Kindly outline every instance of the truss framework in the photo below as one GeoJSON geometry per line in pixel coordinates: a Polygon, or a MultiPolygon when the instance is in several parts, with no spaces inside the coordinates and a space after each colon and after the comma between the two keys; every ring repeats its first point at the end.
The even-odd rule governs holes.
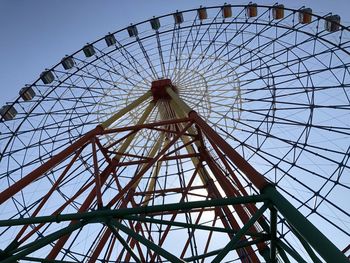
{"type": "MultiPolygon", "coordinates": [[[[103,231],[88,262],[97,261],[108,240],[118,240],[125,250],[116,261],[154,262],[165,259],[171,262],[197,262],[211,257],[213,262],[221,262],[231,251],[235,251],[242,262],[261,262],[261,256],[268,262],[290,262],[289,258],[302,262],[306,262],[298,252],[279,238],[277,223],[280,217],[287,221],[291,230],[314,262],[322,262],[320,256],[327,262],[348,262],[346,257],[254,168],[245,160],[202,119],[199,115],[183,102],[172,88],[165,87],[169,103],[177,118],[151,123],[143,123],[156,103],[151,102],[135,126],[114,128],[107,128],[126,113],[139,105],[152,95],[148,92],[103,123],[77,140],[61,152],[11,186],[0,194],[0,203],[3,203],[60,164],[66,161],[65,168],[47,193],[40,201],[31,217],[0,221],[0,227],[20,226],[18,234],[14,240],[0,255],[1,263],[14,262],[18,260],[27,260],[41,262],[59,262],[55,260],[73,233],[93,224],[103,225],[103,231]],[[92,160],[95,172],[93,180],[78,191],[51,215],[39,216],[40,211],[74,164],[89,146],[92,150],[92,160]],[[164,160],[189,160],[195,168],[192,176],[185,186],[166,189],[155,189],[158,172],[157,168],[164,160]],[[157,142],[147,155],[133,154],[128,148],[138,133],[146,129],[160,134],[157,142]],[[164,241],[173,227],[184,228],[190,232],[181,254],[172,253],[163,248],[164,241]],[[205,231],[209,238],[203,251],[190,257],[185,256],[193,236],[199,231],[205,231]],[[225,233],[228,237],[228,242],[221,248],[210,250],[209,243],[214,233],[225,233]],[[179,193],[181,197],[178,202],[152,205],[152,200],[170,193],[179,193]],[[114,179],[119,192],[107,200],[105,196],[106,184],[113,174],[117,174],[114,179]],[[123,185],[117,178],[123,174],[116,172],[130,166],[137,167],[131,179],[123,185]],[[84,193],[86,196],[76,213],[60,213],[84,193]],[[48,225],[65,222],[65,226],[44,236],[33,237],[48,225]],[[159,225],[163,229],[161,238],[157,241],[152,239],[149,224],[159,225]],[[199,189],[205,189],[205,201],[189,201],[187,197],[199,189]],[[261,194],[248,194],[240,179],[243,175],[261,194]],[[144,175],[153,169],[155,173],[148,180],[147,191],[139,191],[138,188],[144,175]],[[199,223],[201,215],[211,210],[215,215],[212,225],[199,223]],[[31,253],[52,245],[46,259],[31,256],[31,253]],[[179,215],[195,214],[196,222],[191,223],[178,220],[179,215]],[[107,144],[102,146],[101,138],[108,135],[114,139],[107,144]],[[105,159],[103,167],[97,160],[101,154],[105,159]],[[215,152],[209,152],[205,144],[210,144],[215,152]],[[96,202],[98,210],[93,211],[89,208],[96,202]],[[138,196],[143,196],[142,202],[137,203],[138,196]],[[193,184],[198,176],[201,183],[193,184]],[[216,226],[215,221],[221,221],[221,226],[216,226]]],[[[106,249],[113,250],[113,244],[106,249]]]]}

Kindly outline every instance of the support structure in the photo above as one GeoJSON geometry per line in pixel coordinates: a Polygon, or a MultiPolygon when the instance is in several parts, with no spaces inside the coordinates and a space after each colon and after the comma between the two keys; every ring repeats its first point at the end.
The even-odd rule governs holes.
{"type": "Polygon", "coordinates": [[[242,262],[289,262],[289,257],[304,263],[303,257],[279,237],[280,221],[284,220],[313,262],[321,262],[320,256],[325,262],[349,262],[345,255],[313,225],[252,166],[241,156],[200,116],[183,101],[169,79],[153,83],[151,90],[42,165],[0,193],[0,203],[5,204],[14,195],[20,192],[34,181],[46,175],[52,170],[63,165],[61,175],[33,209],[31,215],[9,220],[0,220],[0,227],[19,226],[16,237],[0,254],[0,263],[7,263],[23,260],[43,262],[57,262],[60,258],[64,258],[61,262],[77,262],[76,256],[70,253],[70,247],[89,226],[95,226],[98,231],[93,237],[85,236],[90,244],[88,256],[82,260],[89,262],[106,261],[161,262],[165,260],[172,262],[220,262],[227,259],[238,259],[242,262]],[[86,183],[48,215],[43,215],[44,208],[67,178],[75,178],[74,169],[78,161],[85,158],[86,149],[91,149],[92,175],[86,183]],[[135,125],[120,127],[113,126],[123,115],[146,102],[148,106],[135,125]],[[151,123],[146,121],[156,106],[161,113],[159,121],[151,123]],[[150,147],[136,151],[135,146],[137,141],[154,141],[150,147]],[[40,249],[46,253],[45,258],[40,258],[34,253],[40,249]],[[218,237],[226,242],[217,244],[214,239],[218,237]],[[76,213],[68,213],[68,208],[76,208],[76,213]],[[256,193],[248,194],[248,189],[254,189],[256,193]],[[169,241],[175,243],[174,248],[168,246],[169,241]]]}

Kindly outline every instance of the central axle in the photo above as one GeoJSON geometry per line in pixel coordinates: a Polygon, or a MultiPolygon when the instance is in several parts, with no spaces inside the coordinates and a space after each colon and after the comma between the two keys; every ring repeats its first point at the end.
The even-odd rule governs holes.
{"type": "Polygon", "coordinates": [[[177,93],[178,93],[176,86],[172,84],[171,80],[169,79],[161,79],[153,81],[152,82],[151,86],[151,90],[154,100],[156,101],[160,99],[166,100],[170,100],[171,98],[167,92],[166,93],[166,88],[169,87],[171,87],[174,92],[177,93]]]}

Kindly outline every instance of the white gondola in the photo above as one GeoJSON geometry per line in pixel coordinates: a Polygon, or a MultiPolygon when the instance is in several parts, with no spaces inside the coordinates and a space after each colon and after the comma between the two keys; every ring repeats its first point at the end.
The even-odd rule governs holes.
{"type": "Polygon", "coordinates": [[[50,70],[45,70],[45,71],[41,73],[40,78],[44,84],[48,84],[52,83],[55,78],[53,74],[50,70]]]}
{"type": "Polygon", "coordinates": [[[86,57],[90,57],[94,55],[95,54],[95,50],[92,44],[88,44],[83,47],[83,51],[86,57]]]}
{"type": "Polygon", "coordinates": [[[15,108],[11,105],[7,105],[3,106],[0,110],[0,114],[2,118],[6,121],[12,120],[17,114],[17,112],[15,108]]]}
{"type": "Polygon", "coordinates": [[[127,28],[127,30],[130,38],[131,37],[136,37],[138,35],[138,31],[136,26],[132,25],[127,28]]]}
{"type": "Polygon", "coordinates": [[[115,37],[114,35],[109,33],[109,34],[104,37],[106,43],[108,47],[116,44],[116,42],[117,42],[115,37]]]}
{"type": "Polygon", "coordinates": [[[329,31],[330,32],[335,32],[339,30],[340,28],[340,21],[341,19],[339,15],[330,15],[326,17],[325,18],[325,30],[329,31]]]}
{"type": "Polygon", "coordinates": [[[29,101],[33,99],[36,94],[35,93],[35,92],[31,86],[26,86],[22,88],[19,92],[19,94],[24,101],[29,101]]]}
{"type": "Polygon", "coordinates": [[[74,62],[73,58],[70,56],[65,56],[61,61],[61,63],[64,69],[67,70],[73,68],[75,63],[74,62]]]}

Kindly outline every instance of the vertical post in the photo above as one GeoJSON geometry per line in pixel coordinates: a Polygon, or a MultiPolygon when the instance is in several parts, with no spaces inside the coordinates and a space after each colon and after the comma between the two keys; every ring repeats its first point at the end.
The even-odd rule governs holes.
{"type": "Polygon", "coordinates": [[[94,136],[91,140],[92,149],[93,161],[94,170],[95,186],[96,191],[97,203],[98,208],[102,208],[103,207],[102,194],[102,188],[101,181],[99,173],[99,169],[98,164],[96,146],[96,140],[94,136]]]}
{"type": "MultiPolygon", "coordinates": [[[[110,229],[106,229],[98,244],[95,248],[95,249],[90,258],[89,263],[91,262],[95,262],[96,261],[98,256],[101,252],[103,248],[111,233],[110,229]]],[[[127,109],[130,110],[138,105],[142,102],[148,97],[147,92],[146,94],[135,101],[130,105],[122,110],[122,111],[117,113],[113,116],[110,119],[107,123],[111,123],[115,121],[121,116],[122,116],[121,113],[125,114],[127,111],[127,109]],[[129,106],[133,105],[131,108],[129,106]]],[[[154,102],[150,102],[140,117],[137,123],[139,125],[144,124],[145,120],[146,120],[153,109],[154,107],[154,102]]],[[[120,147],[118,153],[122,154],[126,152],[131,143],[134,139],[136,135],[136,131],[135,133],[131,134],[125,140],[120,147]]],[[[114,161],[119,162],[119,161],[122,157],[123,156],[116,155],[113,159],[114,161]]],[[[107,177],[105,177],[106,181],[107,177]]]]}
{"type": "Polygon", "coordinates": [[[272,186],[267,186],[262,192],[268,196],[278,210],[287,220],[292,227],[311,245],[326,262],[349,263],[349,261],[343,253],[325,236],[307,219],[286,199],[272,186]]]}
{"type": "Polygon", "coordinates": [[[277,210],[273,207],[271,207],[270,210],[270,233],[271,237],[270,250],[270,255],[271,263],[277,263],[276,252],[277,226],[277,210]]]}
{"type": "Polygon", "coordinates": [[[232,248],[241,238],[250,227],[262,216],[265,211],[268,205],[264,204],[250,219],[236,234],[231,240],[220,252],[213,260],[212,263],[217,263],[221,262],[230,250],[232,250],[232,248]]]}

